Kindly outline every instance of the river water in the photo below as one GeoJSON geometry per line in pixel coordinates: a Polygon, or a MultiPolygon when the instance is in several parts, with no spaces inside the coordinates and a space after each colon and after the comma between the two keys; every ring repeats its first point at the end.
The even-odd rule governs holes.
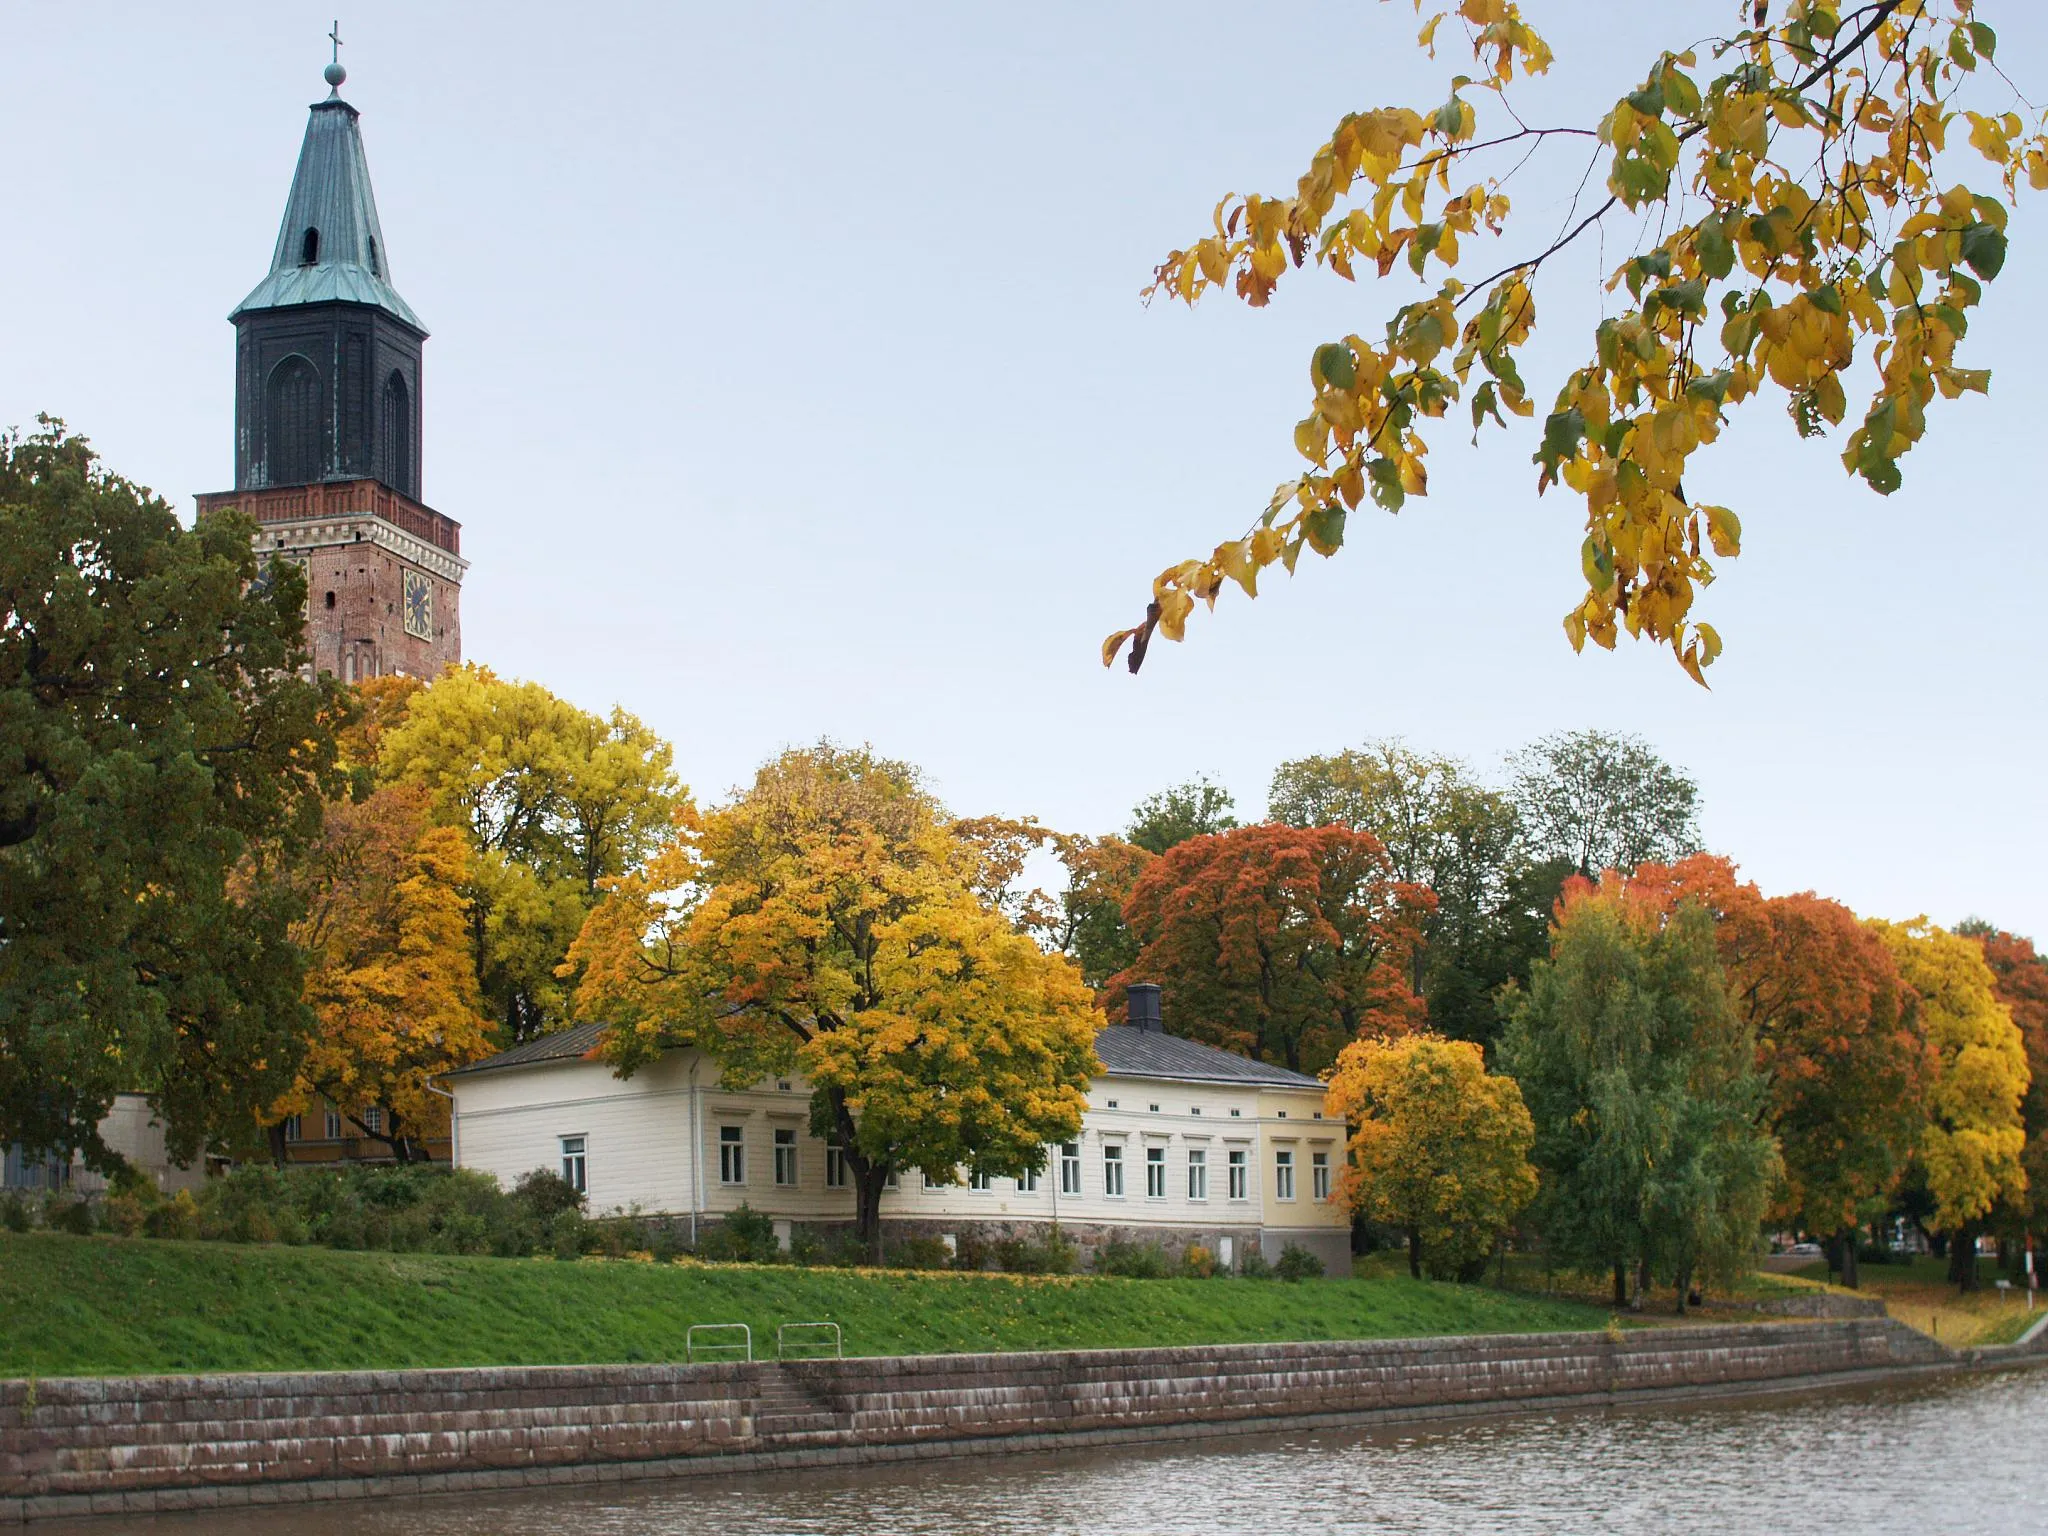
{"type": "Polygon", "coordinates": [[[111,1526],[169,1536],[697,1536],[960,1536],[1217,1536],[1479,1533],[1656,1536],[1713,1531],[1793,1536],[1804,1530],[2012,1536],[2048,1532],[2048,1369],[1655,1409],[1594,1410],[1372,1431],[1279,1435],[1056,1455],[966,1458],[901,1467],[671,1480],[575,1490],[372,1501],[65,1526],[65,1531],[106,1533],[111,1526]]]}

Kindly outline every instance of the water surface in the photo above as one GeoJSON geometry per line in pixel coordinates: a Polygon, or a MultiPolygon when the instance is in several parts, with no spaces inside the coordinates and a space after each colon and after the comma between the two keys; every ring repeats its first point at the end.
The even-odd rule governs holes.
{"type": "MultiPolygon", "coordinates": [[[[691,1536],[864,1536],[868,1533],[998,1536],[1285,1536],[1591,1533],[1661,1536],[1700,1532],[1897,1531],[1960,1536],[2048,1532],[2048,1368],[1986,1376],[1679,1407],[1596,1410],[1371,1431],[1274,1435],[1051,1455],[965,1457],[909,1466],[644,1482],[605,1487],[212,1512],[119,1524],[155,1536],[691,1536]]],[[[107,1532],[117,1521],[63,1526],[65,1533],[107,1532]]]]}

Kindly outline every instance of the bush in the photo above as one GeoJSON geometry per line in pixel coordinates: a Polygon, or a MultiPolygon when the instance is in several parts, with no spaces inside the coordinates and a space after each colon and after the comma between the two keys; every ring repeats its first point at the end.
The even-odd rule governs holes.
{"type": "Polygon", "coordinates": [[[885,1252],[885,1262],[893,1267],[918,1270],[935,1270],[948,1268],[952,1258],[941,1238],[931,1236],[919,1236],[900,1239],[887,1245],[885,1252]]]}
{"type": "Polygon", "coordinates": [[[1071,1274],[1078,1266],[1078,1250],[1074,1244],[1063,1238],[1055,1227],[1042,1237],[1002,1239],[994,1245],[997,1266],[1006,1272],[1024,1274],[1071,1274]]]}
{"type": "Polygon", "coordinates": [[[1096,1256],[1095,1268],[1098,1273],[1136,1279],[1164,1279],[1171,1273],[1171,1266],[1163,1247],[1157,1242],[1142,1244],[1113,1240],[1101,1247],[1096,1256]]]}
{"type": "Polygon", "coordinates": [[[1322,1278],[1326,1272],[1324,1262],[1310,1250],[1291,1243],[1286,1245],[1276,1267],[1276,1272],[1281,1281],[1298,1282],[1302,1280],[1322,1278]]]}
{"type": "Polygon", "coordinates": [[[170,1199],[152,1208],[145,1216],[144,1231],[151,1238],[190,1240],[200,1235],[200,1212],[198,1204],[189,1190],[180,1190],[170,1199]]]}
{"type": "Polygon", "coordinates": [[[1256,1241],[1246,1241],[1237,1271],[1246,1278],[1261,1279],[1269,1277],[1273,1272],[1272,1267],[1265,1258],[1262,1248],[1256,1241]]]}
{"type": "Polygon", "coordinates": [[[154,1203],[136,1194],[128,1193],[110,1193],[103,1202],[101,1215],[105,1229],[121,1237],[132,1238],[143,1234],[148,1215],[154,1203]]]}
{"type": "Polygon", "coordinates": [[[1182,1255],[1180,1268],[1187,1277],[1204,1279],[1213,1277],[1217,1269],[1215,1256],[1206,1246],[1198,1243],[1189,1245],[1182,1255]]]}
{"type": "Polygon", "coordinates": [[[953,1261],[954,1267],[964,1271],[979,1271],[987,1269],[994,1256],[994,1245],[974,1232],[960,1234],[957,1238],[953,1261]]]}
{"type": "Polygon", "coordinates": [[[683,1245],[673,1226],[668,1223],[661,1223],[652,1233],[648,1250],[653,1261],[658,1264],[667,1264],[675,1262],[683,1252],[683,1245]]]}
{"type": "Polygon", "coordinates": [[[47,1197],[43,1223],[50,1229],[79,1236],[89,1236],[95,1228],[94,1209],[85,1198],[78,1196],[60,1196],[54,1193],[47,1197]]]}
{"type": "Polygon", "coordinates": [[[33,1224],[33,1214],[28,1204],[18,1192],[10,1191],[0,1198],[0,1226],[4,1226],[6,1230],[17,1233],[29,1231],[33,1224]]]}

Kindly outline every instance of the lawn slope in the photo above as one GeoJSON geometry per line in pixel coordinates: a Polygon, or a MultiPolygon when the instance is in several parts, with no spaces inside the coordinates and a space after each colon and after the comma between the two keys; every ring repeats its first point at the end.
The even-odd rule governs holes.
{"type": "Polygon", "coordinates": [[[861,1355],[1178,1345],[1596,1328],[1607,1314],[1581,1305],[1395,1277],[1286,1284],[1268,1280],[1131,1280],[611,1262],[491,1259],[32,1234],[0,1234],[0,1377],[670,1361],[681,1360],[690,1323],[746,1321],[769,1353],[778,1322],[832,1320],[844,1327],[847,1353],[861,1355]]]}

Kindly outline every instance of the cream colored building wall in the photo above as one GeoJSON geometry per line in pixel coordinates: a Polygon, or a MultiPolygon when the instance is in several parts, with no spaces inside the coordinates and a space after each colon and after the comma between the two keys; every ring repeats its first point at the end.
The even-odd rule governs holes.
{"type": "MultiPolygon", "coordinates": [[[[588,1201],[592,1211],[637,1207],[651,1213],[724,1215],[744,1203],[771,1216],[800,1221],[853,1219],[854,1191],[827,1186],[827,1144],[808,1133],[809,1088],[801,1077],[772,1080],[738,1093],[720,1087],[716,1067],[692,1051],[677,1051],[625,1081],[598,1062],[556,1061],[449,1080],[457,1099],[459,1161],[509,1183],[535,1167],[560,1168],[562,1137],[584,1137],[588,1201]],[[743,1153],[740,1183],[722,1178],[721,1132],[736,1128],[743,1153]],[[795,1184],[776,1183],[775,1134],[794,1132],[795,1184]]],[[[1322,1231],[1349,1227],[1346,1213],[1312,1195],[1311,1154],[1323,1152],[1334,1170],[1342,1155],[1342,1126],[1322,1119],[1320,1093],[1105,1076],[1092,1083],[1080,1137],[1079,1192],[1063,1187],[1061,1149],[1054,1145],[1036,1182],[996,1176],[985,1191],[961,1182],[937,1185],[910,1171],[882,1199],[884,1218],[975,1221],[1054,1220],[1134,1227],[1322,1231]],[[1296,1157],[1295,1197],[1278,1198],[1275,1154],[1284,1147],[1296,1157]],[[1247,1154],[1247,1187],[1242,1200],[1229,1197],[1228,1164],[1232,1149],[1247,1154]],[[1162,1152],[1164,1194],[1148,1193],[1147,1150],[1162,1152]],[[1206,1195],[1190,1192],[1189,1152],[1205,1154],[1206,1195]],[[1108,1191],[1109,1148],[1122,1152],[1123,1193],[1108,1191]]]]}

